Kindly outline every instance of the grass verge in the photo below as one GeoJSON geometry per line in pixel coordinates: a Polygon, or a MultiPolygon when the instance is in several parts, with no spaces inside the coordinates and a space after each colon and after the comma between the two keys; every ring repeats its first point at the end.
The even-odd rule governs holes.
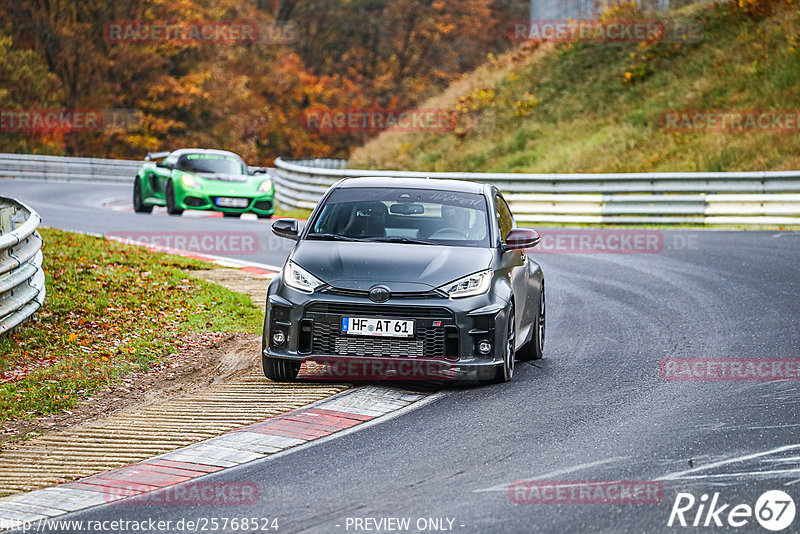
{"type": "Polygon", "coordinates": [[[276,205],[275,211],[272,219],[279,218],[285,218],[308,219],[311,213],[311,210],[299,208],[284,207],[280,205],[276,205]]]}
{"type": "MultiPolygon", "coordinates": [[[[350,168],[432,171],[527,172],[561,173],[570,172],[720,171],[797,169],[800,165],[800,139],[795,130],[726,130],[720,133],[697,131],[671,131],[662,124],[663,114],[670,110],[777,110],[793,115],[800,107],[800,11],[794,3],[776,1],[772,15],[751,19],[743,11],[748,2],[693,4],[657,17],[670,17],[697,30],[692,39],[646,43],[570,43],[557,46],[522,45],[502,57],[495,58],[420,107],[455,110],[459,115],[456,131],[441,133],[385,132],[354,152],[349,162],[350,168]]],[[[631,11],[615,15],[621,21],[655,16],[639,13],[629,1],[631,11]]]]}
{"type": "Polygon", "coordinates": [[[145,372],[169,363],[171,356],[201,335],[218,332],[260,332],[264,312],[255,307],[249,297],[190,276],[192,270],[209,269],[215,266],[197,260],[149,252],[144,249],[94,237],[43,228],[47,301],[37,318],[0,340],[0,422],[18,418],[25,419],[69,409],[98,389],[130,373],[145,372]]]}

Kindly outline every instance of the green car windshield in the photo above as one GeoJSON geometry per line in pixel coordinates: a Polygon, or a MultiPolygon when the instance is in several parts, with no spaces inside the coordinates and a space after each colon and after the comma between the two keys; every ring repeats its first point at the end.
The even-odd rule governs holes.
{"type": "Polygon", "coordinates": [[[245,164],[239,159],[231,156],[212,154],[187,154],[181,156],[178,161],[178,169],[182,171],[194,173],[225,174],[233,174],[238,175],[247,174],[245,164]]]}

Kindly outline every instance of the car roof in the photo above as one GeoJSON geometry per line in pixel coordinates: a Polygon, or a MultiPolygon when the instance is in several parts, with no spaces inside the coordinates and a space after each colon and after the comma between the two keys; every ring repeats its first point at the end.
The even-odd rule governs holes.
{"type": "Polygon", "coordinates": [[[185,149],[174,150],[171,154],[179,157],[186,154],[209,154],[233,156],[241,160],[241,157],[234,153],[229,151],[213,149],[195,148],[183,148],[185,149]]]}
{"type": "Polygon", "coordinates": [[[480,183],[458,180],[451,180],[416,178],[371,177],[370,177],[362,177],[358,178],[348,178],[343,180],[338,183],[337,187],[342,188],[408,188],[483,194],[485,185],[480,183]]]}

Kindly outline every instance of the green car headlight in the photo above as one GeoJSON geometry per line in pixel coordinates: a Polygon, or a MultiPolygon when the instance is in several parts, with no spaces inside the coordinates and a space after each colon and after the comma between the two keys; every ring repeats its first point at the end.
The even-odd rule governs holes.
{"type": "Polygon", "coordinates": [[[199,185],[196,179],[192,176],[187,174],[183,174],[181,178],[181,180],[184,186],[191,188],[199,188],[199,185]]]}
{"type": "Polygon", "coordinates": [[[266,179],[259,185],[258,190],[260,192],[269,192],[271,191],[273,187],[272,182],[270,179],[266,179]]]}

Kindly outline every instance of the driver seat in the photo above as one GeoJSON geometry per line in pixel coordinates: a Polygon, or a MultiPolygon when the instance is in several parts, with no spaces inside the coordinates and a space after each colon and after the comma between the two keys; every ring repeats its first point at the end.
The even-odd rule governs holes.
{"type": "Polygon", "coordinates": [[[385,237],[386,233],[386,226],[388,215],[388,210],[384,203],[377,202],[360,202],[354,203],[349,220],[344,229],[343,235],[353,237],[385,237]]]}

